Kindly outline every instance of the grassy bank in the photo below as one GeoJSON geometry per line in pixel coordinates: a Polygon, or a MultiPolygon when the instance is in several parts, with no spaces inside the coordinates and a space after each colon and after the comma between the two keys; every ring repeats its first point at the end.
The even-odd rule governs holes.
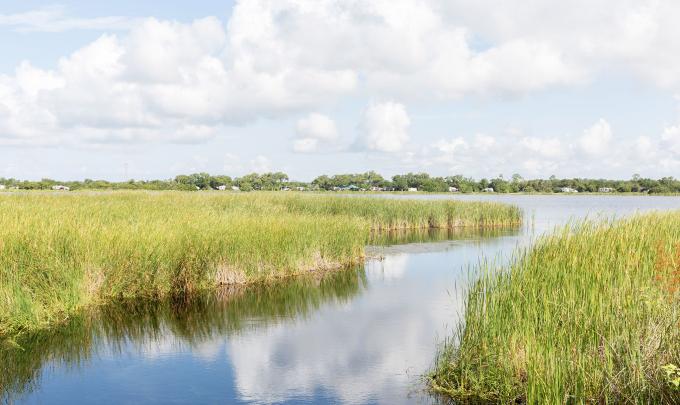
{"type": "Polygon", "coordinates": [[[163,295],[211,288],[219,284],[237,284],[264,280],[321,269],[339,268],[360,261],[373,229],[473,226],[498,226],[516,224],[522,219],[518,208],[497,204],[444,201],[430,202],[265,193],[249,194],[162,192],[111,192],[107,193],[11,193],[0,195],[0,337],[43,328],[62,321],[80,309],[112,298],[163,295]]]}
{"type": "Polygon", "coordinates": [[[499,272],[488,271],[470,292],[463,326],[456,337],[445,346],[430,377],[433,390],[458,399],[506,403],[518,400],[529,403],[680,403],[680,392],[671,382],[672,378],[663,367],[669,364],[680,364],[680,212],[640,216],[618,222],[601,224],[587,223],[571,226],[541,240],[529,251],[521,255],[508,270],[499,272]]]}

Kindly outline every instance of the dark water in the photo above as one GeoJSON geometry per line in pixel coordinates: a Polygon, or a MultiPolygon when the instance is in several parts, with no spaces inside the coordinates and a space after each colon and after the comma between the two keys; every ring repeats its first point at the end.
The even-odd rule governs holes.
{"type": "MultiPolygon", "coordinates": [[[[420,196],[416,198],[450,198],[496,200],[517,204],[525,210],[526,224],[519,229],[476,231],[401,233],[382,235],[368,251],[372,258],[364,266],[346,271],[295,280],[271,286],[229,290],[190,299],[155,302],[121,302],[83,316],[52,332],[21,341],[22,348],[0,348],[0,398],[9,403],[329,403],[436,403],[424,391],[420,377],[432,364],[438,345],[456,326],[462,313],[465,288],[473,277],[475,265],[486,259],[504,262],[519,245],[527,246],[535,236],[573,218],[629,215],[637,211],[680,209],[680,197],[555,196],[420,196]]],[[[414,196],[390,196],[394,198],[410,198],[414,196]]]]}

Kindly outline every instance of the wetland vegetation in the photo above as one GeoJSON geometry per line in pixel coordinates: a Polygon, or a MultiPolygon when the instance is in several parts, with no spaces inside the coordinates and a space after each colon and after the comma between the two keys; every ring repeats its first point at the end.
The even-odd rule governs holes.
{"type": "Polygon", "coordinates": [[[429,377],[431,386],[435,391],[462,401],[508,403],[515,401],[526,403],[677,403],[680,399],[678,366],[680,357],[680,213],[646,214],[619,221],[574,223],[539,240],[533,247],[519,255],[509,269],[496,269],[487,265],[469,294],[463,323],[458,332],[443,348],[429,377]]]}
{"type": "Polygon", "coordinates": [[[83,308],[115,299],[181,294],[213,288],[218,285],[253,283],[312,271],[334,269],[350,266],[363,260],[364,246],[370,243],[372,232],[405,229],[512,226],[521,223],[522,213],[517,207],[496,203],[445,201],[402,201],[382,199],[275,193],[257,193],[251,194],[167,192],[10,193],[0,196],[0,335],[5,337],[46,328],[63,322],[83,308]]]}

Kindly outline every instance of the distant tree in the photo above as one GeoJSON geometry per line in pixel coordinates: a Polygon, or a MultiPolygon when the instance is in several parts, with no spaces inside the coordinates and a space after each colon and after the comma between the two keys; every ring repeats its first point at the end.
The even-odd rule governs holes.
{"type": "Polygon", "coordinates": [[[494,191],[501,193],[506,193],[510,192],[510,187],[509,183],[499,176],[498,178],[494,179],[492,179],[490,183],[490,187],[494,189],[494,191]]]}
{"type": "Polygon", "coordinates": [[[240,183],[240,190],[246,192],[253,191],[253,187],[251,183],[249,182],[244,182],[240,183]]]}
{"type": "Polygon", "coordinates": [[[232,178],[228,176],[223,175],[219,175],[217,176],[211,176],[210,181],[210,186],[214,189],[218,188],[220,186],[226,186],[228,187],[232,185],[232,178]]]}

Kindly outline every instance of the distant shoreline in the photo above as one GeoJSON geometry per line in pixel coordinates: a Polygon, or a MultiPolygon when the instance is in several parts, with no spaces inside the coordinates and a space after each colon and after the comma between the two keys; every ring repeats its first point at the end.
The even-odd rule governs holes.
{"type": "MultiPolygon", "coordinates": [[[[659,196],[676,197],[680,197],[680,193],[659,193],[637,192],[578,192],[574,193],[552,192],[461,192],[395,191],[347,191],[313,190],[300,191],[292,190],[286,191],[278,190],[273,192],[332,195],[438,195],[461,196],[503,196],[507,195],[514,196],[522,195],[531,196],[581,196],[585,195],[590,196],[645,196],[654,197],[659,196]]],[[[224,191],[218,190],[186,190],[170,189],[156,190],[150,189],[118,188],[79,188],[74,190],[27,189],[0,189],[0,194],[25,193],[48,193],[53,194],[87,192],[99,192],[103,193],[110,192],[142,191],[153,192],[184,192],[233,194],[244,193],[255,193],[264,192],[271,193],[271,190],[236,191],[228,190],[224,191]]]]}

